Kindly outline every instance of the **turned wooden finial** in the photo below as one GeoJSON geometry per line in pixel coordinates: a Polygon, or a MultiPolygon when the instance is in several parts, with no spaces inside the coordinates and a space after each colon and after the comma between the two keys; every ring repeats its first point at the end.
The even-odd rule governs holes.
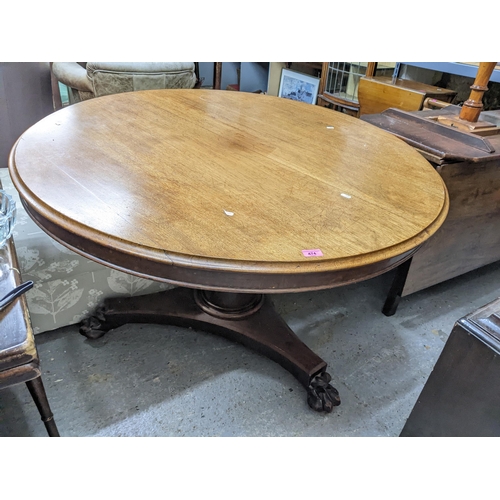
{"type": "Polygon", "coordinates": [[[495,68],[498,63],[492,62],[481,62],[473,85],[471,87],[471,92],[468,100],[463,104],[459,115],[450,114],[446,114],[433,118],[440,124],[459,129],[459,130],[485,136],[488,135],[495,135],[500,134],[500,127],[493,123],[484,120],[478,121],[483,107],[482,99],[484,92],[488,90],[487,84],[495,68]]]}
{"type": "Polygon", "coordinates": [[[462,107],[459,117],[461,119],[469,122],[476,123],[483,108],[482,99],[484,92],[488,90],[487,85],[495,67],[498,64],[495,62],[481,62],[473,85],[471,87],[471,92],[468,100],[465,101],[462,107]]]}

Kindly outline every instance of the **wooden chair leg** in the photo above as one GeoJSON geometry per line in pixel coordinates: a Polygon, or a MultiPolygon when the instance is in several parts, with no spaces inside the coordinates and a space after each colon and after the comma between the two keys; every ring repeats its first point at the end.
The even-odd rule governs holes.
{"type": "Polygon", "coordinates": [[[25,382],[35,403],[50,437],[61,437],[54,421],[52,412],[50,408],[41,377],[38,377],[27,382],[25,382]]]}

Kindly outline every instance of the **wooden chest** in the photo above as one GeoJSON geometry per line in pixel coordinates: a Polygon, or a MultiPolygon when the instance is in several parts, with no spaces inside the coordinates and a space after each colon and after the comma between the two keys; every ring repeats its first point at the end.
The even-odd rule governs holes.
{"type": "MultiPolygon", "coordinates": [[[[412,260],[400,296],[404,296],[460,275],[488,264],[500,260],[500,135],[481,137],[449,128],[434,121],[435,114],[458,114],[460,107],[450,106],[440,110],[430,110],[410,113],[390,109],[381,114],[363,116],[361,119],[386,130],[413,146],[435,167],[445,182],[450,197],[450,206],[447,218],[439,230],[417,251],[412,260]]],[[[482,112],[480,120],[500,123],[500,112],[482,112]]]]}

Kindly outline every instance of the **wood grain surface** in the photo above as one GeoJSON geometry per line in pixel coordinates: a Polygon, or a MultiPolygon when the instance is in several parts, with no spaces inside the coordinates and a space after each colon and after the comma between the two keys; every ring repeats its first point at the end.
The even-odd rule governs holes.
{"type": "MultiPolygon", "coordinates": [[[[245,284],[245,276],[277,276],[276,284],[270,279],[261,289],[304,289],[299,276],[341,272],[368,267],[377,274],[407,256],[439,229],[448,211],[448,195],[442,179],[420,154],[396,137],[360,120],[317,106],[265,95],[208,90],[153,90],[105,96],[70,106],[50,115],[26,131],[13,148],[9,162],[11,176],[29,213],[47,232],[71,248],[95,260],[140,275],[171,282],[182,282],[183,271],[190,272],[187,286],[198,286],[196,275],[237,275],[242,290],[260,287],[256,281],[245,284]],[[321,249],[322,257],[304,257],[302,250],[321,249]]],[[[207,277],[200,287],[224,289],[227,285],[207,277]]],[[[316,287],[334,286],[333,282],[324,282],[316,287]]],[[[311,277],[306,288],[315,288],[311,277]]]]}

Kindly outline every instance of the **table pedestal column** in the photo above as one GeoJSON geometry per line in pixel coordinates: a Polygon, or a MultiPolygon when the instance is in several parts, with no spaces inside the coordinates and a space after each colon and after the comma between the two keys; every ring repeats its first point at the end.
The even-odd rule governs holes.
{"type": "Polygon", "coordinates": [[[251,294],[192,290],[179,287],[168,291],[136,297],[106,299],[95,315],[83,321],[79,333],[91,339],[99,338],[109,330],[127,323],[156,323],[190,327],[217,334],[238,342],[262,354],[278,363],[296,377],[307,390],[307,401],[310,407],[317,411],[331,412],[341,402],[337,390],[329,384],[331,377],[326,371],[327,364],[300,340],[276,311],[268,297],[260,294],[251,294]]]}

